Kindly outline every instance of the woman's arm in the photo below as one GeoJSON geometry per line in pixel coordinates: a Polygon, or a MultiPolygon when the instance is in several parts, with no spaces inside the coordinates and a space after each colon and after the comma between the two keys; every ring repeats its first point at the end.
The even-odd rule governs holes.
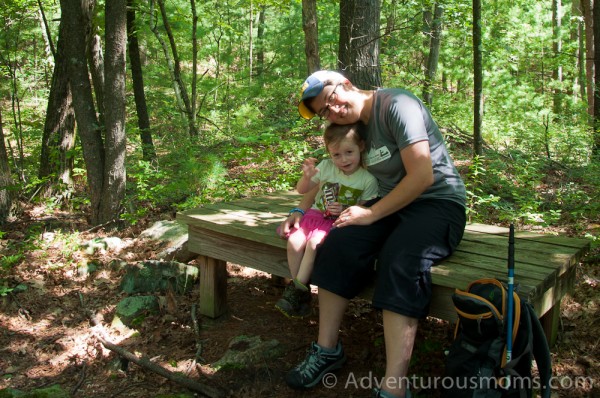
{"type": "Polygon", "coordinates": [[[395,212],[408,205],[423,193],[433,182],[433,171],[430,154],[429,142],[425,140],[414,143],[401,150],[401,157],[407,173],[405,177],[398,183],[394,189],[379,201],[369,208],[357,206],[353,206],[343,211],[335,223],[336,226],[353,225],[367,225],[395,212]]]}

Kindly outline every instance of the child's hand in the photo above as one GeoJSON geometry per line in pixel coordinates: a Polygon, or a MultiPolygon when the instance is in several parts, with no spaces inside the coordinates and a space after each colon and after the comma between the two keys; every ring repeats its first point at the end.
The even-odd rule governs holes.
{"type": "Polygon", "coordinates": [[[343,206],[341,203],[337,202],[329,202],[327,205],[326,209],[329,214],[336,217],[340,215],[343,210],[343,206]]]}
{"type": "Polygon", "coordinates": [[[292,230],[299,228],[299,224],[302,217],[301,213],[297,212],[294,212],[287,217],[280,225],[277,229],[277,233],[280,238],[284,239],[288,238],[292,230]]]}
{"type": "Polygon", "coordinates": [[[305,159],[302,165],[302,170],[303,174],[306,178],[310,179],[315,175],[317,174],[318,170],[316,166],[317,160],[316,158],[308,158],[306,159],[305,159]]]}

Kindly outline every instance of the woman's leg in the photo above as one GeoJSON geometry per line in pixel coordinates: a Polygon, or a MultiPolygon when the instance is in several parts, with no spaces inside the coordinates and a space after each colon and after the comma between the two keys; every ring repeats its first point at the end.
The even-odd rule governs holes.
{"type": "Polygon", "coordinates": [[[407,385],[403,386],[411,357],[419,319],[425,317],[428,313],[431,296],[431,282],[430,267],[452,253],[460,241],[464,230],[465,217],[463,208],[448,201],[432,201],[416,202],[399,212],[399,222],[389,236],[378,257],[376,289],[373,301],[374,306],[383,310],[384,333],[386,346],[386,366],[385,381],[381,388],[398,397],[404,397],[407,385]]]}
{"type": "Polygon", "coordinates": [[[398,397],[404,397],[407,385],[404,379],[407,374],[416,335],[418,323],[417,319],[398,314],[384,309],[383,314],[384,335],[386,354],[386,371],[382,386],[382,390],[386,390],[398,397]]]}
{"type": "Polygon", "coordinates": [[[319,331],[317,343],[322,347],[334,349],[338,342],[339,329],[345,312],[348,306],[349,300],[326,290],[320,288],[318,293],[319,305],[319,331]]]}

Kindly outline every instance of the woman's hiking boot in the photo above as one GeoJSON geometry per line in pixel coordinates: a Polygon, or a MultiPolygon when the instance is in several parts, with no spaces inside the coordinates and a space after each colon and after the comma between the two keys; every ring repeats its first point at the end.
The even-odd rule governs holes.
{"type": "Polygon", "coordinates": [[[294,368],[287,373],[285,378],[287,385],[295,389],[305,389],[314,387],[320,382],[326,374],[334,370],[340,369],[345,362],[346,357],[340,341],[333,350],[327,350],[320,346],[315,342],[313,342],[304,360],[294,368]]]}

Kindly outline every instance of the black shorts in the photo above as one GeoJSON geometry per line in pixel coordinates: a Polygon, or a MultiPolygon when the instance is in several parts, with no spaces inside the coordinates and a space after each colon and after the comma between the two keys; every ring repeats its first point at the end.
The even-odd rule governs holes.
{"type": "Polygon", "coordinates": [[[365,286],[375,278],[375,287],[373,302],[375,307],[415,318],[424,318],[428,315],[431,296],[431,282],[430,267],[451,254],[461,241],[466,223],[465,208],[459,204],[448,200],[422,200],[415,202],[393,214],[367,226],[351,226],[332,229],[318,250],[311,283],[345,298],[350,299],[359,294],[365,286]]]}

